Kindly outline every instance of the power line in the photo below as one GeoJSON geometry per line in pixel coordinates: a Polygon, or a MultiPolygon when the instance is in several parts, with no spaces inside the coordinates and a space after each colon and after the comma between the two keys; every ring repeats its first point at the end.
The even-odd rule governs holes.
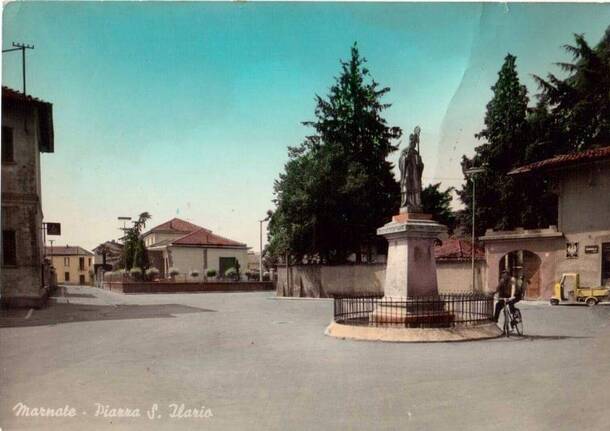
{"type": "Polygon", "coordinates": [[[24,97],[26,94],[26,49],[34,49],[34,45],[25,44],[21,43],[13,42],[12,44],[13,48],[5,49],[7,50],[2,50],[2,53],[17,51],[21,50],[22,54],[22,71],[23,87],[23,91],[24,97]]]}

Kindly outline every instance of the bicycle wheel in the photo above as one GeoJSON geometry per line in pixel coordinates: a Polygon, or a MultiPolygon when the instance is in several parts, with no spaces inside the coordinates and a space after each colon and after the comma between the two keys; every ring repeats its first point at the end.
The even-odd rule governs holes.
{"type": "Polygon", "coordinates": [[[513,318],[511,324],[512,322],[513,327],[519,336],[523,336],[523,321],[521,313],[519,309],[515,308],[515,312],[513,314],[513,318]]]}

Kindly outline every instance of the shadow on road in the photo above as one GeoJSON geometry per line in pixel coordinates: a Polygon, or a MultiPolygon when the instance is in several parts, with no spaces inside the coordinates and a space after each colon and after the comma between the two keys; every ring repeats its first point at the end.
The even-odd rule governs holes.
{"type": "MultiPolygon", "coordinates": [[[[512,336],[508,338],[511,340],[526,340],[530,341],[545,340],[553,340],[576,339],[588,339],[593,337],[585,336],[575,336],[553,335],[526,335],[522,336],[512,336]]],[[[501,340],[506,337],[500,337],[496,340],[501,340]]]]}
{"type": "Polygon", "coordinates": [[[62,303],[51,303],[44,309],[36,310],[32,313],[27,310],[3,310],[0,314],[0,327],[24,327],[53,325],[65,323],[112,320],[146,319],[153,318],[172,318],[179,314],[209,312],[213,312],[217,310],[206,309],[176,304],[146,305],[97,305],[62,303]]]}

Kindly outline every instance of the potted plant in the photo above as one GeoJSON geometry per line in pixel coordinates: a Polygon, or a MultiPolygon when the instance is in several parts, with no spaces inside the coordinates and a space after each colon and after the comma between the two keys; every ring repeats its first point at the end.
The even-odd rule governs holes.
{"type": "Polygon", "coordinates": [[[198,278],[200,273],[198,272],[200,271],[195,270],[191,270],[189,274],[191,278],[197,279],[198,278]]]}
{"type": "Polygon", "coordinates": [[[142,269],[138,267],[132,267],[129,272],[130,276],[135,280],[141,280],[142,276],[142,269]]]}
{"type": "Polygon", "coordinates": [[[175,282],[176,275],[177,277],[180,273],[179,269],[172,267],[170,268],[169,269],[168,273],[173,282],[174,280],[175,282]]]}
{"type": "Polygon", "coordinates": [[[225,271],[225,272],[224,276],[228,279],[232,280],[233,281],[238,281],[239,279],[239,275],[237,269],[233,267],[230,268],[225,271]]]}
{"type": "Polygon", "coordinates": [[[214,279],[217,275],[217,271],[214,269],[208,269],[206,273],[207,278],[214,279]]]}
{"type": "Polygon", "coordinates": [[[157,268],[153,267],[149,267],[145,272],[146,275],[149,280],[153,280],[157,279],[160,273],[160,272],[157,268]]]}

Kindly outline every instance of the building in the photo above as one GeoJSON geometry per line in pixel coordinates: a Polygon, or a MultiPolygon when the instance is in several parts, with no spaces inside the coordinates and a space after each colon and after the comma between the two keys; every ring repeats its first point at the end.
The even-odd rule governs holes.
{"type": "Polygon", "coordinates": [[[149,254],[150,265],[159,269],[161,277],[167,277],[171,268],[178,270],[180,274],[186,276],[195,271],[199,274],[196,278],[202,279],[209,269],[217,270],[217,274],[222,275],[230,268],[236,268],[238,264],[243,277],[248,267],[248,248],[245,244],[222,237],[211,232],[210,230],[178,218],[174,218],[153,228],[142,235],[144,242],[149,254]]]}
{"type": "Polygon", "coordinates": [[[515,169],[508,175],[544,175],[551,179],[554,190],[558,197],[558,225],[542,229],[529,230],[520,228],[510,231],[500,231],[488,230],[482,239],[484,243],[488,268],[487,282],[490,287],[497,285],[500,272],[505,269],[518,276],[523,275],[526,282],[526,299],[549,299],[553,294],[554,283],[565,272],[578,272],[584,286],[610,285],[610,146],[577,153],[558,156],[515,169]]]}
{"type": "Polygon", "coordinates": [[[52,109],[52,104],[2,86],[2,157],[1,161],[2,251],[2,267],[0,297],[1,303],[6,306],[38,307],[44,304],[49,293],[50,283],[50,271],[44,260],[43,217],[41,198],[41,153],[54,153],[54,135],[52,109]]]}
{"type": "Polygon", "coordinates": [[[46,247],[46,254],[51,260],[52,265],[55,270],[58,284],[85,285],[92,285],[94,281],[94,254],[91,252],[79,246],[67,246],[60,246],[46,247]]]}
{"type": "Polygon", "coordinates": [[[435,247],[435,254],[437,273],[437,278],[439,293],[463,293],[476,291],[480,292],[484,290],[487,273],[487,267],[484,248],[478,244],[474,248],[475,257],[474,262],[474,289],[473,289],[472,260],[472,243],[470,240],[455,238],[448,238],[435,247]]]}

